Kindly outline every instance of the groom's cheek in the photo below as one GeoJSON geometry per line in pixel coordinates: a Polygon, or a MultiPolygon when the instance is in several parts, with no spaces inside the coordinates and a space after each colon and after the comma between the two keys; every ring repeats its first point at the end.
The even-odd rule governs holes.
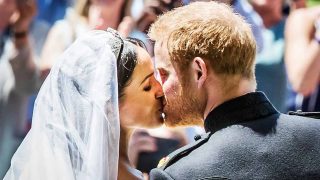
{"type": "Polygon", "coordinates": [[[165,82],[162,86],[163,90],[165,95],[170,97],[172,96],[176,96],[181,94],[179,93],[181,88],[181,84],[180,86],[178,79],[175,77],[169,77],[167,81],[165,81],[165,82]]]}

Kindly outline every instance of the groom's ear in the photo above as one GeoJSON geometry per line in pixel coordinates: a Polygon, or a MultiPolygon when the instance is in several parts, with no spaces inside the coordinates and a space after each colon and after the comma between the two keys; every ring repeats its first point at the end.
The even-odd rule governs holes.
{"type": "Polygon", "coordinates": [[[192,69],[194,76],[194,80],[196,81],[198,89],[199,88],[201,88],[204,84],[207,78],[208,73],[207,70],[206,64],[204,60],[200,57],[195,57],[192,62],[192,69]]]}

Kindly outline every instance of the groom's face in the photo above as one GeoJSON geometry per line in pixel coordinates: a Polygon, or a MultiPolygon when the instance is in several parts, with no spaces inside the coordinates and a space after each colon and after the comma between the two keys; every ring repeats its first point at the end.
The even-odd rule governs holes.
{"type": "Polygon", "coordinates": [[[197,102],[197,97],[194,92],[194,87],[191,86],[185,83],[181,83],[181,78],[179,78],[179,72],[175,70],[170,60],[169,54],[166,47],[162,43],[156,42],[155,45],[155,64],[158,71],[158,80],[161,82],[164,94],[165,94],[164,110],[165,116],[165,124],[168,126],[176,126],[195,125],[199,125],[198,115],[199,113],[197,102]]]}

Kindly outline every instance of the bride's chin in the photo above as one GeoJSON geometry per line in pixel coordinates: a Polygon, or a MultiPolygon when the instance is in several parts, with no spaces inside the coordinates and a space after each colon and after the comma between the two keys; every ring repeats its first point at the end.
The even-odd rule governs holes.
{"type": "Polygon", "coordinates": [[[161,116],[162,112],[161,114],[157,114],[148,128],[157,128],[163,125],[164,123],[164,119],[162,115],[161,116]]]}
{"type": "Polygon", "coordinates": [[[164,126],[164,117],[162,111],[157,110],[159,111],[153,113],[152,115],[146,116],[145,121],[144,121],[140,123],[139,124],[138,128],[145,128],[149,129],[161,127],[163,124],[164,126]]]}

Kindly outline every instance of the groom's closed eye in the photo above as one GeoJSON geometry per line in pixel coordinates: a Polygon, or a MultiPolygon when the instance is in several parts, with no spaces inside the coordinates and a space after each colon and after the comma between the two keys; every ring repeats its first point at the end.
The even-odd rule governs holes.
{"type": "Polygon", "coordinates": [[[168,73],[165,69],[159,68],[158,70],[160,78],[162,84],[166,81],[168,77],[168,73]]]}

